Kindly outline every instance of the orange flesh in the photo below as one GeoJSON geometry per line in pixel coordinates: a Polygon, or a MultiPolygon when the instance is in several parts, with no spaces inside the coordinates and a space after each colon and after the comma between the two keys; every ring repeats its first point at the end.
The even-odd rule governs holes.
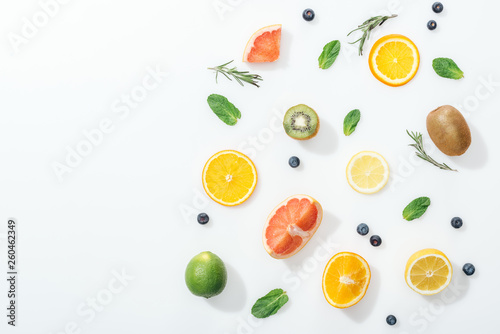
{"type": "Polygon", "coordinates": [[[280,51],[281,29],[280,28],[273,31],[269,31],[264,33],[256,38],[253,45],[251,50],[248,55],[246,61],[251,62],[273,62],[279,58],[280,51]]]}
{"type": "Polygon", "coordinates": [[[305,198],[301,199],[293,198],[285,205],[279,208],[271,219],[265,233],[267,245],[278,255],[286,255],[291,253],[301,246],[305,242],[313,235],[301,235],[302,233],[312,231],[316,225],[318,216],[318,209],[311,201],[305,198]]]}

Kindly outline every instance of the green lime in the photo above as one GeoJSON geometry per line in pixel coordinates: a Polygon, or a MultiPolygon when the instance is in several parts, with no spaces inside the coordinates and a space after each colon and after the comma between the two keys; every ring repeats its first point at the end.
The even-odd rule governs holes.
{"type": "Polygon", "coordinates": [[[185,275],[185,281],[188,288],[194,295],[210,298],[219,294],[224,290],[227,280],[227,273],[226,268],[222,260],[216,255],[208,251],[206,251],[197,255],[191,259],[186,268],[185,275]]]}

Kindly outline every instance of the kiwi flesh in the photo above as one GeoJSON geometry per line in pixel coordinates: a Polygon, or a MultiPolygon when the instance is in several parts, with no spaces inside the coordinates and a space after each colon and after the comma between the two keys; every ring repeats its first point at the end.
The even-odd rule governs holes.
{"type": "Polygon", "coordinates": [[[301,140],[306,140],[311,138],[315,136],[318,132],[320,123],[319,118],[315,111],[311,108],[304,104],[300,104],[290,108],[285,114],[283,124],[285,131],[287,135],[294,139],[301,140]]]}
{"type": "Polygon", "coordinates": [[[465,153],[471,144],[471,131],[463,115],[455,108],[449,105],[445,105],[436,109],[428,114],[426,122],[428,132],[435,145],[445,154],[449,156],[459,156],[465,153]]]}

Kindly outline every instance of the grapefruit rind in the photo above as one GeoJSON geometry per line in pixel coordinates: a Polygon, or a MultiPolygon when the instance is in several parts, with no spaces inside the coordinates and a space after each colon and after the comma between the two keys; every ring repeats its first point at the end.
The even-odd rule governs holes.
{"type": "Polygon", "coordinates": [[[323,211],[322,207],[319,202],[310,196],[306,195],[294,195],[289,197],[276,206],[273,210],[269,215],[263,230],[263,244],[266,251],[269,255],[276,259],[285,259],[290,257],[298,253],[309,241],[313,236],[319,227],[321,223],[323,216],[323,211]],[[302,241],[301,245],[291,252],[284,255],[277,254],[268,244],[267,241],[266,233],[272,218],[275,216],[277,211],[288,203],[291,199],[296,199],[300,200],[305,199],[309,200],[311,204],[316,206],[317,212],[317,216],[315,224],[313,228],[309,231],[303,231],[297,227],[294,228],[294,235],[298,235],[302,237],[302,241]]]}
{"type": "Polygon", "coordinates": [[[268,32],[271,33],[274,31],[279,30],[280,32],[277,48],[278,54],[277,52],[277,57],[266,60],[260,61],[254,61],[257,62],[273,62],[279,59],[280,52],[281,30],[282,25],[280,24],[274,24],[276,25],[272,25],[264,27],[256,31],[251,37],[247,43],[244,51],[243,58],[243,62],[251,62],[253,61],[249,61],[248,57],[254,47],[255,41],[257,38],[268,32]]]}

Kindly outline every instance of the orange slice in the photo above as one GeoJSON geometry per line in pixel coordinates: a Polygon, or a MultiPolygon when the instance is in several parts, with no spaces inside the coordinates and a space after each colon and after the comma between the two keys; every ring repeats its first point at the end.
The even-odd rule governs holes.
{"type": "Polygon", "coordinates": [[[264,227],[263,234],[263,243],[266,250],[271,256],[278,259],[282,259],[290,257],[298,252],[304,247],[314,234],[321,223],[323,212],[321,205],[316,200],[309,196],[305,195],[296,195],[288,198],[277,206],[270,214],[264,227]]]}
{"type": "Polygon", "coordinates": [[[281,30],[281,24],[277,24],[262,28],[254,33],[246,45],[243,57],[243,62],[274,62],[279,58],[280,52],[281,30]]]}
{"type": "Polygon", "coordinates": [[[364,296],[368,288],[370,282],[371,274],[369,266],[365,259],[357,254],[348,252],[342,252],[333,256],[327,264],[323,274],[322,285],[324,295],[327,301],[333,306],[339,308],[346,308],[354,305],[360,301],[364,296]]]}
{"type": "Polygon", "coordinates": [[[371,50],[369,57],[369,66],[372,73],[377,79],[383,83],[393,87],[405,85],[415,76],[419,67],[419,63],[420,59],[418,50],[415,44],[408,38],[402,35],[393,34],[383,37],[376,41],[371,50]]]}
{"type": "Polygon", "coordinates": [[[226,150],[217,153],[208,160],[204,167],[202,175],[203,186],[208,196],[218,203],[227,206],[233,206],[241,204],[248,199],[255,189],[257,182],[257,171],[252,161],[246,156],[239,152],[230,150],[226,150]]]}

